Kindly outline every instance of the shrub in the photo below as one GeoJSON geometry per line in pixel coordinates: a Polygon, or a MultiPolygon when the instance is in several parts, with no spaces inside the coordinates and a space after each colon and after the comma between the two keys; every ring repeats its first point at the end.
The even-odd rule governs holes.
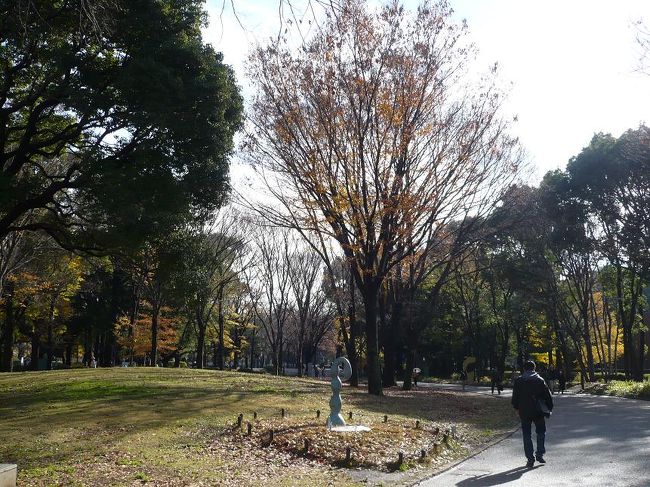
{"type": "Polygon", "coordinates": [[[621,397],[639,398],[650,399],[650,382],[646,382],[620,381],[616,380],[610,382],[608,389],[609,394],[621,397]]]}

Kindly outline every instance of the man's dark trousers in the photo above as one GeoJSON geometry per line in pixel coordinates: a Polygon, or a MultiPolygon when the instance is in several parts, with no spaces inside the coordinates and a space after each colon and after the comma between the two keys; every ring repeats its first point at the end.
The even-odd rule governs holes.
{"type": "Polygon", "coordinates": [[[538,457],[544,456],[545,450],[545,435],[546,429],[544,416],[540,416],[534,419],[521,419],[525,454],[528,460],[534,460],[533,444],[531,436],[532,430],[532,423],[536,424],[535,425],[537,440],[537,451],[534,453],[538,457]]]}

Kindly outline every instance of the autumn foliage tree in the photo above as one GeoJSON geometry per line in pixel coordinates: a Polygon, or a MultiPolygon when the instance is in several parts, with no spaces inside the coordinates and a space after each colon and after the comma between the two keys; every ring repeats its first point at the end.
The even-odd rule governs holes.
{"type": "Polygon", "coordinates": [[[466,27],[451,22],[451,10],[446,2],[425,2],[411,15],[395,1],[373,12],[362,0],[347,0],[328,10],[326,20],[316,33],[294,49],[281,42],[256,49],[250,58],[250,76],[258,87],[250,112],[251,131],[248,145],[251,157],[268,183],[269,190],[281,204],[262,209],[272,222],[337,241],[363,298],[366,325],[368,386],[370,394],[382,394],[376,305],[382,283],[397,265],[416,255],[425,260],[441,249],[441,242],[453,240],[453,233],[496,201],[517,172],[517,141],[507,135],[508,124],[498,116],[502,98],[492,73],[479,79],[467,70],[475,52],[465,40],[466,27]]]}

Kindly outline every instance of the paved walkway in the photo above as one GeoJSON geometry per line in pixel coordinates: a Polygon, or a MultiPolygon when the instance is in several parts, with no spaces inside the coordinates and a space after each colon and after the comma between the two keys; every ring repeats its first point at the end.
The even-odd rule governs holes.
{"type": "Polygon", "coordinates": [[[548,464],[542,465],[536,463],[533,469],[526,469],[520,429],[510,437],[451,469],[418,485],[422,487],[454,486],[465,487],[507,485],[512,486],[600,486],[650,487],[650,402],[616,398],[569,394],[561,396],[554,395],[555,407],[552,417],[547,422],[546,458],[548,464]]]}
{"type": "MultiPolygon", "coordinates": [[[[437,383],[419,382],[417,388],[428,388],[442,390],[450,390],[462,392],[463,391],[462,384],[452,383],[437,383]]],[[[465,392],[469,392],[487,395],[492,395],[491,388],[492,387],[470,385],[466,385],[465,392]]],[[[501,392],[500,396],[510,398],[512,394],[512,388],[506,388],[501,392]]],[[[402,386],[402,382],[397,382],[398,386],[402,386]]],[[[495,390],[494,396],[499,396],[495,390]]]]}

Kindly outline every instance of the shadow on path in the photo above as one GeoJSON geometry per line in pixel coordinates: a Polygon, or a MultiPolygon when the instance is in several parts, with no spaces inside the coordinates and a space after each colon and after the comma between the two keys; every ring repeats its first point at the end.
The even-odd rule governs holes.
{"type": "Polygon", "coordinates": [[[529,472],[541,466],[529,468],[525,466],[521,466],[506,471],[488,475],[481,475],[466,479],[461,481],[456,484],[457,487],[485,487],[506,484],[522,477],[524,473],[529,472]]]}

